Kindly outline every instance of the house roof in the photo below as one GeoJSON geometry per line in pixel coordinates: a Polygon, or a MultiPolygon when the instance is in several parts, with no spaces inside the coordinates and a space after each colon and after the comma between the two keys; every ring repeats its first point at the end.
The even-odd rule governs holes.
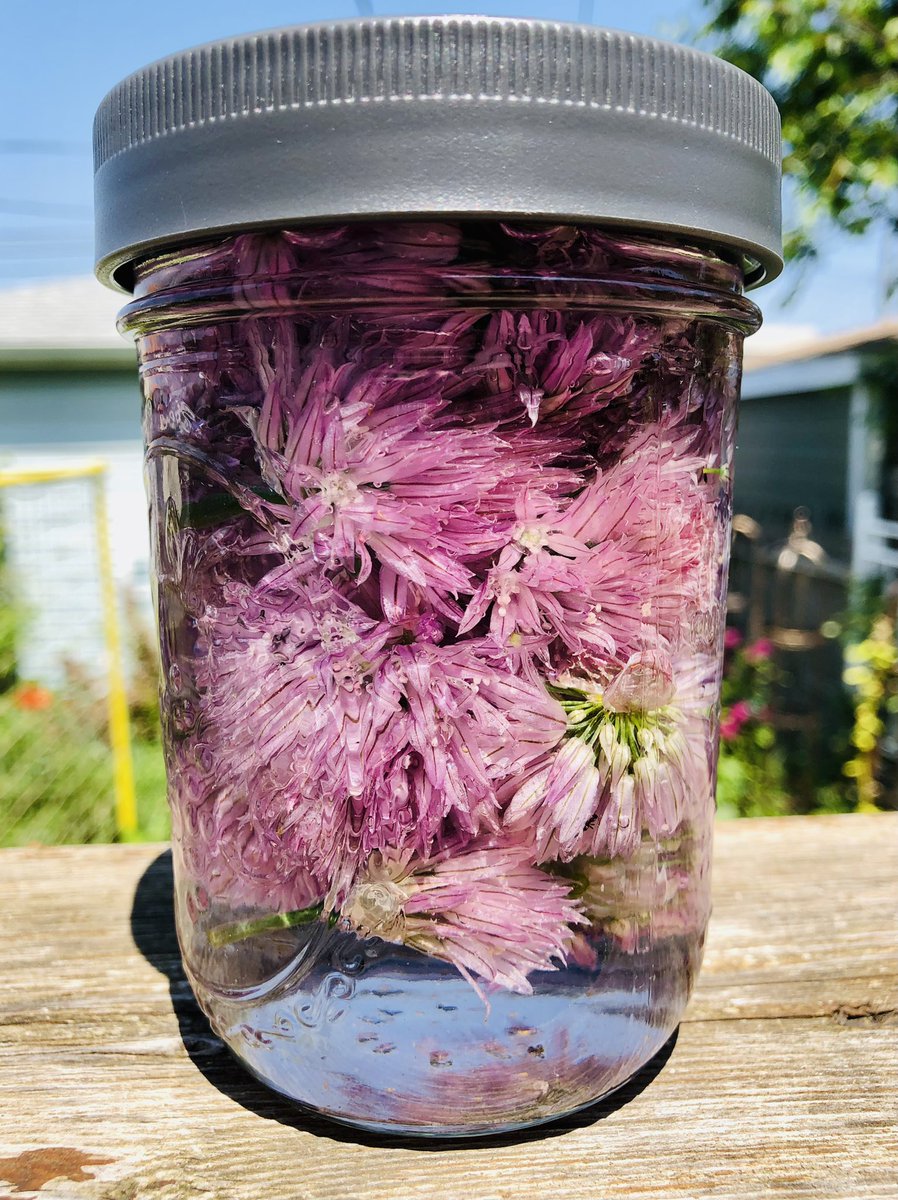
{"type": "Polygon", "coordinates": [[[91,276],[18,286],[0,291],[0,365],[7,369],[45,367],[95,366],[100,367],[132,367],[134,359],[133,344],[117,332],[115,322],[123,300],[122,296],[103,287],[91,276]]]}
{"type": "Polygon", "coordinates": [[[779,344],[760,341],[757,347],[752,347],[753,338],[747,341],[741,396],[745,401],[786,396],[812,396],[835,389],[852,389],[862,381],[866,359],[865,352],[877,346],[898,342],[898,316],[888,316],[866,327],[830,334],[801,335],[797,330],[794,339],[779,340],[779,344]]]}
{"type": "Polygon", "coordinates": [[[795,327],[793,337],[783,336],[788,326],[773,339],[764,339],[763,330],[755,337],[747,340],[745,346],[745,368],[746,372],[852,351],[872,344],[898,339],[898,316],[886,316],[869,326],[830,334],[821,334],[807,327],[795,327]]]}

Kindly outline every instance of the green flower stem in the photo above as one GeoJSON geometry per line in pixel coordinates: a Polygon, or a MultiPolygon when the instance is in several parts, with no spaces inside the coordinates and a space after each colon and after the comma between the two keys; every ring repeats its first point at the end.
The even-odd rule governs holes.
{"type": "MultiPolygon", "coordinates": [[[[230,494],[222,492],[216,492],[185,505],[180,515],[179,527],[198,529],[214,527],[236,516],[245,515],[247,510],[239,500],[230,494]]],[[[258,486],[248,489],[260,499],[275,504],[284,504],[283,497],[268,487],[258,486]]]]}
{"type": "MultiPolygon", "coordinates": [[[[310,924],[319,919],[323,913],[323,904],[317,904],[304,909],[272,914],[264,917],[240,921],[219,926],[210,930],[208,934],[208,941],[214,947],[221,947],[265,933],[310,924]]],[[[332,914],[333,919],[336,920],[336,914],[332,914]]]]}

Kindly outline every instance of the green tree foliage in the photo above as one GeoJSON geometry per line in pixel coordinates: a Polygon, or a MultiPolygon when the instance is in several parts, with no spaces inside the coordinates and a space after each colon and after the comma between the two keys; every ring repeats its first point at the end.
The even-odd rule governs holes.
{"type": "Polygon", "coordinates": [[[704,0],[711,20],[704,31],[716,53],[760,80],[773,93],[782,114],[785,149],[784,172],[794,183],[798,211],[795,226],[787,235],[787,254],[806,259],[814,255],[814,229],[821,218],[829,218],[841,229],[853,234],[865,232],[875,221],[898,231],[898,0],[704,0]]]}

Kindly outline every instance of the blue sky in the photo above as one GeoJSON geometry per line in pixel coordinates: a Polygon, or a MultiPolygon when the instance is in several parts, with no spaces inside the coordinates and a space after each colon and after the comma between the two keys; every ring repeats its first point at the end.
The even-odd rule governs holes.
{"type": "MultiPolygon", "coordinates": [[[[57,0],[12,1],[0,6],[0,41],[6,49],[0,85],[0,287],[90,272],[92,265],[90,129],[93,113],[104,93],[123,76],[151,60],[194,44],[248,31],[316,19],[346,17],[370,10],[380,14],[448,12],[579,20],[686,41],[702,26],[701,0],[637,0],[626,5],[605,0],[515,0],[511,3],[484,0],[474,5],[335,0],[329,4],[307,0],[257,0],[252,5],[234,0],[159,0],[139,5],[103,0],[79,4],[57,0]]],[[[825,240],[822,264],[803,279],[792,303],[786,301],[796,282],[792,273],[755,295],[770,322],[810,324],[827,331],[860,326],[880,316],[884,261],[896,251],[877,237],[853,240],[831,235],[825,240]]]]}

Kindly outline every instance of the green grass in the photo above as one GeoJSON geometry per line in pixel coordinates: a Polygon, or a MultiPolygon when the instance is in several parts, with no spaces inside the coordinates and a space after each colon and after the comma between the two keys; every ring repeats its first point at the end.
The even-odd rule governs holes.
{"type": "MultiPolygon", "coordinates": [[[[75,699],[32,689],[30,695],[37,698],[37,706],[29,706],[21,689],[0,693],[0,846],[109,842],[116,840],[112,754],[102,729],[96,729],[91,709],[75,699]]],[[[132,744],[139,826],[134,840],[166,840],[170,831],[162,750],[158,741],[136,739],[132,744]]]]}
{"type": "Polygon", "coordinates": [[[132,746],[138,814],[138,832],[135,841],[165,841],[170,837],[170,818],[166,795],[166,782],[164,760],[161,746],[158,742],[135,741],[132,746]]]}
{"type": "Polygon", "coordinates": [[[115,834],[111,758],[108,744],[93,730],[75,708],[53,700],[46,708],[24,707],[17,693],[0,694],[0,845],[22,845],[31,843],[96,842],[112,840],[115,834]]]}

